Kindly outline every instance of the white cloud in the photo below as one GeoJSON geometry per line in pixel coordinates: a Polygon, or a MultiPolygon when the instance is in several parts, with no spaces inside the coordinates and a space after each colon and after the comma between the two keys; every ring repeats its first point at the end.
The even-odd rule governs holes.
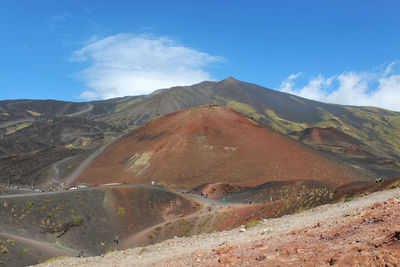
{"type": "Polygon", "coordinates": [[[296,79],[302,74],[292,74],[282,83],[278,90],[310,99],[329,103],[333,103],[347,105],[370,106],[375,106],[392,110],[400,111],[400,70],[397,62],[392,62],[386,66],[383,70],[366,72],[358,72],[352,71],[343,73],[329,77],[325,77],[321,75],[308,81],[307,85],[298,87],[296,85],[296,79]]]}
{"type": "Polygon", "coordinates": [[[89,90],[81,93],[80,98],[87,99],[104,99],[121,96],[147,94],[157,89],[166,88],[179,85],[190,85],[202,81],[212,79],[211,75],[204,70],[207,64],[214,62],[219,61],[221,58],[183,46],[166,37],[152,37],[148,35],[137,35],[122,33],[89,43],[84,47],[73,52],[71,61],[89,63],[88,67],[82,71],[79,75],[84,81],[89,90]]]}

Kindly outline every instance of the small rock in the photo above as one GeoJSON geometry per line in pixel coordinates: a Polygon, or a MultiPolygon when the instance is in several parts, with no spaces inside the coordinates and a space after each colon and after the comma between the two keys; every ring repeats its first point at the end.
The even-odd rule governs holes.
{"type": "Polygon", "coordinates": [[[266,258],[266,256],[262,255],[260,255],[256,257],[255,260],[260,261],[267,259],[266,258]]]}

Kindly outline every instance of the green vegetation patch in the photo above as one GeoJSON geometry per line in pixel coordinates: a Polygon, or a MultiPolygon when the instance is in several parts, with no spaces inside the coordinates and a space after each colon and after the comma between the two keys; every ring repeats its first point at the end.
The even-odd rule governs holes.
{"type": "Polygon", "coordinates": [[[6,246],[2,245],[1,247],[0,245],[0,249],[1,253],[6,254],[9,252],[6,246]]]}
{"type": "Polygon", "coordinates": [[[43,262],[43,264],[53,263],[53,262],[61,260],[67,257],[68,256],[61,256],[57,257],[51,258],[43,262]]]}
{"type": "Polygon", "coordinates": [[[26,110],[27,112],[36,117],[40,116],[43,114],[34,111],[28,110],[26,110]]]}
{"type": "Polygon", "coordinates": [[[34,205],[33,201],[27,201],[26,204],[27,209],[28,208],[32,208],[34,205]]]}
{"type": "Polygon", "coordinates": [[[15,133],[17,131],[27,127],[31,125],[28,123],[21,123],[14,127],[10,127],[6,128],[6,132],[5,135],[9,135],[15,133]]]}
{"type": "Polygon", "coordinates": [[[13,246],[15,246],[15,240],[8,238],[7,239],[7,243],[13,246]]]}
{"type": "Polygon", "coordinates": [[[131,100],[125,103],[118,105],[115,111],[115,113],[117,113],[133,105],[142,101],[142,99],[141,98],[137,98],[132,100],[131,100]]]}
{"type": "Polygon", "coordinates": [[[83,218],[79,216],[73,216],[73,218],[74,222],[79,223],[83,221],[83,218]]]}
{"type": "Polygon", "coordinates": [[[227,104],[228,107],[233,109],[247,116],[251,117],[256,120],[260,120],[262,118],[266,119],[264,118],[266,117],[262,114],[257,114],[255,109],[249,105],[247,104],[232,100],[233,101],[228,101],[227,104]]]}
{"type": "Polygon", "coordinates": [[[353,200],[353,198],[352,197],[348,197],[346,198],[345,198],[344,202],[348,202],[353,200]]]}
{"type": "Polygon", "coordinates": [[[270,123],[272,127],[276,130],[281,133],[286,134],[296,131],[300,131],[305,129],[310,126],[305,123],[298,123],[281,118],[272,110],[266,108],[265,113],[267,115],[267,119],[270,123]]]}
{"type": "Polygon", "coordinates": [[[387,187],[387,189],[390,189],[388,190],[393,189],[400,187],[400,182],[399,182],[392,184],[387,187]]]}
{"type": "Polygon", "coordinates": [[[252,222],[248,222],[245,226],[246,230],[247,229],[251,227],[255,226],[260,223],[258,222],[260,221],[250,221],[252,222]]]}
{"type": "Polygon", "coordinates": [[[118,215],[121,216],[126,215],[126,211],[124,207],[119,207],[118,210],[118,215]]]}

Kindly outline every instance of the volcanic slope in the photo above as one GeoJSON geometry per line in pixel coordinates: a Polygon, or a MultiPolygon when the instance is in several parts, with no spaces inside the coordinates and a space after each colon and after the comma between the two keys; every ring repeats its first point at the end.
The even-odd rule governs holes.
{"type": "Polygon", "coordinates": [[[269,181],[286,180],[313,180],[335,185],[341,185],[358,181],[367,181],[373,179],[358,170],[344,164],[336,162],[277,132],[256,122],[245,116],[227,107],[213,105],[209,105],[176,112],[154,120],[148,124],[114,143],[102,154],[97,157],[77,178],[73,183],[84,182],[91,184],[102,184],[111,182],[148,183],[152,181],[175,188],[188,189],[205,183],[220,182],[232,183],[245,186],[255,186],[269,181]]]}

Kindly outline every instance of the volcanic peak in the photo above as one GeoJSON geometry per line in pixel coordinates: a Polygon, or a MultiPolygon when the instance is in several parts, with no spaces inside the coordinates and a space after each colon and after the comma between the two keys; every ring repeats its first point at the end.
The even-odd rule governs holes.
{"type": "Polygon", "coordinates": [[[154,181],[176,188],[189,189],[202,184],[220,182],[236,184],[242,186],[256,186],[269,181],[280,180],[297,180],[306,179],[341,185],[351,182],[365,179],[358,171],[334,162],[307,148],[303,145],[270,129],[227,107],[215,105],[207,105],[176,112],[154,120],[149,124],[135,131],[108,147],[106,151],[92,162],[84,172],[77,178],[76,182],[85,182],[91,184],[99,184],[115,182],[147,183],[154,181]]]}

